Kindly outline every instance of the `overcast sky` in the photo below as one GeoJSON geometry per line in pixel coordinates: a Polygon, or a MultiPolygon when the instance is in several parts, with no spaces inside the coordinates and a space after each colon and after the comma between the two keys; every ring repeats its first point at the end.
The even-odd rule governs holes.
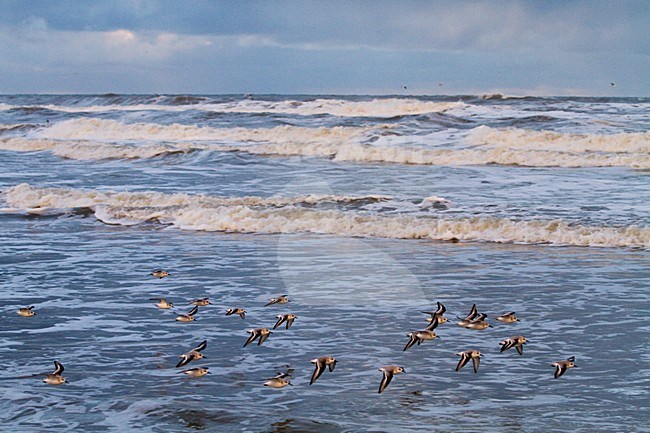
{"type": "Polygon", "coordinates": [[[650,1],[572,1],[568,0],[512,1],[253,1],[156,0],[0,0],[0,93],[211,93],[465,94],[502,93],[513,95],[577,95],[650,96],[650,1]]]}

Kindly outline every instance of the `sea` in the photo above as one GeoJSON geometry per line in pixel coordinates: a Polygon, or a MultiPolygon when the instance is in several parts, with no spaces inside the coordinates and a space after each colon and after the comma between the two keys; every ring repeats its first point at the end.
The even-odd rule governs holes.
{"type": "Polygon", "coordinates": [[[234,95],[103,95],[0,95],[0,430],[10,432],[540,432],[650,432],[650,97],[511,97],[501,94],[448,96],[234,95]],[[403,350],[410,332],[426,328],[426,313],[444,304],[448,321],[434,329],[439,338],[403,350]],[[491,327],[477,331],[456,325],[474,305],[491,327]],[[333,355],[339,362],[310,386],[314,358],[333,355]],[[478,349],[483,355],[477,374],[470,364],[455,372],[461,351],[478,349]],[[177,369],[178,357],[205,340],[204,358],[177,369]],[[404,367],[382,394],[378,393],[383,365],[404,367]],[[273,331],[266,342],[243,347],[250,329],[265,327],[273,331]],[[52,387],[41,380],[61,362],[68,383],[52,387]],[[522,356],[513,348],[500,353],[500,341],[518,335],[527,337],[522,356]],[[187,324],[174,320],[191,309],[190,300],[206,297],[210,299],[187,324]],[[556,380],[552,363],[573,357],[576,365],[556,380]],[[292,384],[276,390],[263,384],[281,372],[292,384]],[[279,313],[298,316],[292,326],[272,329],[279,313]],[[190,367],[208,367],[211,374],[194,379],[181,372],[190,367]],[[513,311],[520,321],[504,324],[495,317],[513,311]],[[268,299],[287,294],[291,302],[266,306],[268,299]],[[167,311],[156,307],[156,298],[165,298],[175,306],[167,311]],[[245,319],[224,313],[235,306],[246,309],[245,319]],[[31,306],[37,315],[21,318],[17,309],[31,306]],[[172,275],[161,280],[148,274],[159,268],[172,275]]]}

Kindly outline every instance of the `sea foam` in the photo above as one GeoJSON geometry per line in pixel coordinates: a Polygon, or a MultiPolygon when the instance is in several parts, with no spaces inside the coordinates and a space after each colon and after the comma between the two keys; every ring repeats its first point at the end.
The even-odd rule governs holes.
{"type": "MultiPolygon", "coordinates": [[[[51,105],[34,106],[21,108],[39,108],[72,113],[80,112],[87,113],[97,113],[113,111],[162,111],[179,112],[189,110],[228,113],[276,113],[307,116],[327,114],[340,117],[365,117],[388,118],[437,112],[443,112],[453,109],[462,108],[467,105],[462,102],[443,102],[425,101],[409,98],[377,98],[370,100],[351,101],[338,99],[326,99],[322,98],[308,101],[291,100],[277,101],[269,101],[253,99],[217,103],[206,101],[190,104],[171,105],[159,104],[82,105],[77,106],[51,105]]],[[[18,107],[0,103],[0,110],[6,110],[18,107]]]]}
{"type": "Polygon", "coordinates": [[[177,124],[165,125],[146,123],[127,124],[111,120],[85,118],[65,121],[37,131],[29,131],[25,137],[9,137],[0,139],[0,149],[16,151],[39,151],[48,150],[61,157],[83,160],[145,158],[202,150],[238,152],[260,155],[326,157],[338,161],[432,165],[484,165],[491,164],[542,167],[610,167],[619,166],[645,169],[650,168],[650,133],[588,134],[576,134],[518,129],[498,129],[482,126],[458,136],[459,145],[439,147],[436,142],[428,143],[435,134],[430,136],[404,137],[396,135],[395,126],[382,124],[371,127],[353,127],[313,128],[293,126],[280,126],[272,128],[216,128],[177,124]],[[414,147],[407,144],[415,140],[423,140],[423,146],[414,147]],[[367,144],[389,134],[392,140],[386,140],[367,144]]]}
{"type": "Polygon", "coordinates": [[[4,199],[12,211],[52,213],[57,208],[63,213],[76,208],[90,208],[97,219],[108,224],[133,225],[145,222],[152,222],[171,225],[186,230],[215,231],[276,234],[305,232],[355,237],[380,237],[384,238],[482,241],[489,242],[612,247],[650,247],[650,228],[637,226],[619,227],[578,225],[564,220],[532,221],[490,217],[451,218],[404,215],[392,216],[375,213],[337,209],[317,209],[301,206],[302,203],[340,202],[390,200],[387,196],[350,197],[346,196],[318,195],[298,197],[253,197],[231,198],[204,195],[166,194],[155,192],[111,192],[58,188],[39,188],[26,184],[21,184],[4,191],[4,199]]]}
{"type": "Polygon", "coordinates": [[[561,133],[549,131],[538,131],[514,128],[504,129],[498,129],[485,126],[481,126],[472,130],[468,137],[468,142],[474,145],[501,148],[545,151],[576,152],[584,153],[596,152],[643,154],[646,155],[650,154],[650,132],[636,133],[592,134],[561,133]]]}

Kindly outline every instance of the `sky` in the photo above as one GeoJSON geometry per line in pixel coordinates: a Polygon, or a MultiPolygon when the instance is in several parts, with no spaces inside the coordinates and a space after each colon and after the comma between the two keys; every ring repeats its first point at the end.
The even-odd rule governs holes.
{"type": "Polygon", "coordinates": [[[344,1],[92,0],[0,0],[0,93],[55,93],[330,94],[504,94],[509,95],[650,96],[650,1],[641,0],[437,1],[344,1]]]}

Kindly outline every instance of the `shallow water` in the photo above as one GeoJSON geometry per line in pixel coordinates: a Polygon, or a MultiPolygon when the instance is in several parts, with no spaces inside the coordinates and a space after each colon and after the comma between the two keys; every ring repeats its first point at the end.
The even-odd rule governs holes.
{"type": "MultiPolygon", "coordinates": [[[[499,165],[442,165],[333,160],[322,156],[272,156],[211,149],[146,158],[64,159],[49,150],[26,152],[4,148],[0,153],[0,188],[3,192],[0,219],[0,354],[4,368],[0,377],[0,420],[5,429],[35,431],[468,431],[644,431],[650,382],[650,326],[643,318],[650,309],[648,217],[650,190],[647,170],[631,167],[518,167],[499,165]],[[426,327],[424,311],[439,301],[446,305],[450,321],[435,330],[442,337],[402,352],[409,331],[426,327]],[[194,323],[177,323],[173,312],[158,310],[148,298],[165,296],[184,312],[190,299],[209,296],[215,304],[201,308],[194,323]],[[207,339],[206,359],[188,366],[209,366],[212,374],[195,380],[179,373],[177,356],[207,339]],[[242,347],[251,327],[272,326],[283,311],[299,315],[291,329],[278,328],[263,345],[242,347]],[[464,316],[475,302],[494,327],[477,332],[455,326],[455,316],[464,316]],[[477,375],[468,366],[456,373],[457,351],[476,348],[485,354],[477,375]],[[309,386],[313,357],[334,355],[340,363],[309,386]],[[376,394],[381,377],[378,366],[401,364],[407,373],[396,376],[384,394],[376,394]],[[56,360],[63,362],[68,383],[54,388],[40,382],[56,360]],[[523,357],[511,350],[499,354],[499,340],[521,334],[528,338],[523,357]],[[278,390],[262,386],[266,379],[289,369],[293,386],[278,390]],[[551,363],[575,355],[577,367],[555,381],[551,363]],[[417,231],[440,220],[457,222],[448,232],[417,231]],[[493,317],[514,310],[522,322],[503,325],[493,317]],[[287,293],[290,304],[263,307],[268,298],[287,293]],[[34,305],[38,315],[26,319],[14,314],[20,306],[34,305]],[[246,307],[247,319],[224,315],[226,307],[246,307]],[[161,266],[173,276],[159,281],[146,275],[161,266]],[[242,205],[218,200],[248,196],[256,201],[242,205]],[[500,225],[471,224],[472,218],[495,218],[500,225]],[[368,218],[380,218],[360,236],[360,224],[368,218]],[[156,191],[139,198],[111,193],[156,191]],[[506,220],[524,224],[511,231],[503,229],[506,220]],[[544,231],[536,232],[538,222],[549,222],[544,231]],[[434,195],[447,201],[422,200],[434,195]]],[[[270,128],[283,121],[304,128],[377,125],[404,107],[391,100],[385,105],[307,102],[303,112],[277,96],[257,105],[241,98],[199,99],[191,106],[150,97],[106,97],[4,96],[0,119],[2,125],[60,123],[82,118],[164,125],[180,124],[219,127],[270,128]],[[11,108],[42,105],[45,110],[11,108]]],[[[452,113],[454,126],[520,127],[514,121],[542,111],[553,117],[526,121],[537,129],[586,134],[645,133],[648,125],[648,100],[485,100],[466,98],[452,113]]],[[[407,134],[450,133],[433,114],[402,115],[388,120],[407,134]]],[[[108,139],[113,130],[103,124],[82,134],[92,144],[134,144],[158,140],[155,135],[108,139]]],[[[425,148],[467,146],[448,137],[414,143],[425,148]]],[[[1,136],[41,141],[43,132],[6,130],[1,136]]],[[[454,101],[424,101],[414,109],[454,101]]],[[[235,140],[218,145],[240,146],[235,140]]],[[[396,147],[412,146],[407,139],[396,147]]],[[[67,147],[71,139],[57,138],[67,147]]]]}

